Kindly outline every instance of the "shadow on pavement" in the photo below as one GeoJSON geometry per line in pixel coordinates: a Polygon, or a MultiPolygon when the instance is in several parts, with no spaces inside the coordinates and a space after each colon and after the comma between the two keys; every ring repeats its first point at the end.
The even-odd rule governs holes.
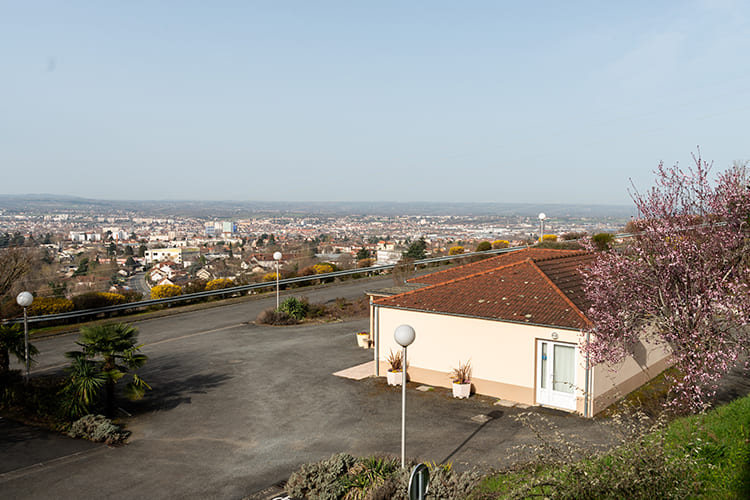
{"type": "Polygon", "coordinates": [[[47,462],[65,456],[96,448],[102,447],[102,444],[70,438],[64,435],[0,418],[0,474],[4,474],[18,469],[47,462]]]}
{"type": "Polygon", "coordinates": [[[134,414],[159,410],[170,410],[182,405],[192,403],[191,394],[203,394],[218,387],[230,379],[230,375],[210,373],[193,375],[177,381],[162,382],[158,384],[150,382],[153,388],[142,400],[129,402],[127,409],[129,413],[134,414]]]}
{"type": "Polygon", "coordinates": [[[456,448],[446,457],[439,463],[447,463],[467,444],[489,424],[503,416],[503,411],[495,411],[491,411],[486,414],[488,420],[484,422],[476,429],[456,448]]]}

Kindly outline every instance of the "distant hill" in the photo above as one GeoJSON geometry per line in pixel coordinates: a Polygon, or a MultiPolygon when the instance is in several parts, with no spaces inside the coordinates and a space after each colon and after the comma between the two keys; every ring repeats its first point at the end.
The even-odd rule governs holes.
{"type": "Polygon", "coordinates": [[[122,212],[155,216],[182,216],[224,218],[238,218],[265,215],[308,216],[313,215],[381,215],[385,216],[404,215],[507,216],[536,216],[541,211],[555,217],[628,217],[634,214],[634,207],[625,205],[546,204],[542,203],[469,203],[413,202],[402,203],[373,201],[367,202],[233,201],[145,200],[107,200],[48,194],[0,195],[0,210],[50,213],[55,212],[122,212]]]}

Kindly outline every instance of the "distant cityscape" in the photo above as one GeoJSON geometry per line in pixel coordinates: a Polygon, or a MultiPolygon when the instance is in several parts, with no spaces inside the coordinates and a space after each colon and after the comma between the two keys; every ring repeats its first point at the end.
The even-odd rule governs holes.
{"type": "MultiPolygon", "coordinates": [[[[18,285],[40,296],[67,298],[86,292],[124,293],[132,298],[147,296],[154,285],[178,285],[185,291],[199,291],[214,279],[229,284],[246,284],[275,278],[274,252],[281,251],[280,276],[285,277],[317,273],[322,269],[346,269],[396,263],[418,241],[420,256],[429,257],[474,251],[483,241],[485,246],[535,244],[543,229],[534,206],[506,206],[508,213],[491,213],[492,206],[476,204],[446,205],[446,213],[438,213],[435,204],[425,204],[421,214],[419,203],[400,206],[403,215],[393,214],[393,206],[367,204],[346,206],[339,204],[288,204],[265,204],[261,207],[203,203],[203,214],[194,203],[163,202],[112,202],[63,198],[14,199],[0,197],[0,247],[39,247],[41,265],[18,285]],[[238,217],[214,215],[234,212],[238,217]]],[[[602,207],[598,215],[595,207],[579,206],[545,207],[544,233],[547,241],[574,239],[584,234],[621,232],[630,219],[625,207],[602,207]]]]}

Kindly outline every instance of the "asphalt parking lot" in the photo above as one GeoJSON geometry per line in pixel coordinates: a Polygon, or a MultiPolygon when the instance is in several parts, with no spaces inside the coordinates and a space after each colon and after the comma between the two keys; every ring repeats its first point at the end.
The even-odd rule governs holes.
{"type": "MultiPolygon", "coordinates": [[[[228,306],[138,323],[149,361],[141,373],[154,389],[140,402],[121,401],[122,408],[132,416],[124,419],[132,435],[127,446],[114,448],[69,439],[45,433],[24,435],[24,430],[0,427],[0,490],[3,498],[245,498],[285,479],[302,464],[344,451],[357,455],[377,453],[400,454],[401,389],[387,386],[382,378],[355,380],[338,377],[332,373],[372,360],[372,351],[357,348],[354,333],[367,328],[367,320],[284,327],[257,326],[250,321],[264,305],[260,303],[228,306]]],[[[442,389],[423,392],[408,384],[406,454],[424,461],[451,461],[458,467],[499,467],[508,462],[514,446],[533,441],[532,433],[512,418],[523,409],[501,407],[486,399],[454,400],[442,389]]],[[[600,424],[562,413],[547,412],[546,416],[565,433],[590,442],[606,442],[608,433],[600,424]]],[[[40,340],[37,344],[45,360],[37,371],[60,370],[61,353],[70,348],[76,336],[40,340]]]]}

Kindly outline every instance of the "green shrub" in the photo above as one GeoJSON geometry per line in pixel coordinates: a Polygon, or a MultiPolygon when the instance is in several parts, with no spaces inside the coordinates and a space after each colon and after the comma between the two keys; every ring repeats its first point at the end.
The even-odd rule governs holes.
{"type": "Polygon", "coordinates": [[[508,240],[504,240],[498,239],[500,240],[494,240],[492,243],[492,248],[495,249],[507,248],[510,246],[510,242],[508,240]]]}
{"type": "Polygon", "coordinates": [[[202,279],[198,278],[189,282],[183,286],[183,293],[188,294],[203,292],[206,288],[207,282],[202,279]]]}
{"type": "Polygon", "coordinates": [[[276,310],[273,307],[260,312],[256,318],[256,323],[263,324],[280,326],[297,324],[299,320],[297,320],[285,312],[276,310]]]}
{"type": "Polygon", "coordinates": [[[354,457],[346,453],[341,453],[319,462],[304,465],[291,475],[286,485],[286,491],[291,497],[300,498],[313,498],[323,500],[337,500],[345,494],[347,488],[343,483],[343,477],[356,462],[354,457]]]}
{"type": "Polygon", "coordinates": [[[477,245],[476,250],[478,252],[490,250],[492,249],[492,244],[488,241],[482,241],[477,245]]]}
{"type": "Polygon", "coordinates": [[[593,235],[591,239],[597,248],[599,250],[603,251],[609,249],[613,240],[613,235],[610,233],[600,233],[593,235]]]}
{"type": "Polygon", "coordinates": [[[99,308],[126,303],[127,299],[124,295],[120,294],[104,292],[88,292],[75,296],[71,299],[76,310],[96,309],[99,308]]]}
{"type": "Polygon", "coordinates": [[[143,298],[143,294],[135,289],[126,289],[128,290],[123,290],[119,292],[125,299],[125,302],[128,303],[141,301],[143,298]]]}
{"type": "Polygon", "coordinates": [[[308,304],[306,301],[300,300],[294,297],[288,297],[279,305],[279,311],[283,312],[297,320],[302,320],[307,316],[308,304]]]}
{"type": "MultiPolygon", "coordinates": [[[[410,460],[402,470],[398,458],[383,456],[373,456],[357,459],[343,452],[323,461],[304,465],[291,475],[286,485],[286,492],[293,498],[391,500],[408,498],[408,482],[415,463],[410,460]]],[[[429,498],[452,500],[463,500],[467,498],[475,485],[482,477],[474,470],[456,474],[450,464],[445,465],[429,464],[430,474],[429,498]]]]}
{"type": "Polygon", "coordinates": [[[96,442],[104,442],[109,445],[121,443],[128,437],[129,432],[124,431],[110,420],[102,415],[95,415],[89,414],[79,419],[72,424],[68,433],[69,436],[75,438],[81,438],[96,442]]]}

